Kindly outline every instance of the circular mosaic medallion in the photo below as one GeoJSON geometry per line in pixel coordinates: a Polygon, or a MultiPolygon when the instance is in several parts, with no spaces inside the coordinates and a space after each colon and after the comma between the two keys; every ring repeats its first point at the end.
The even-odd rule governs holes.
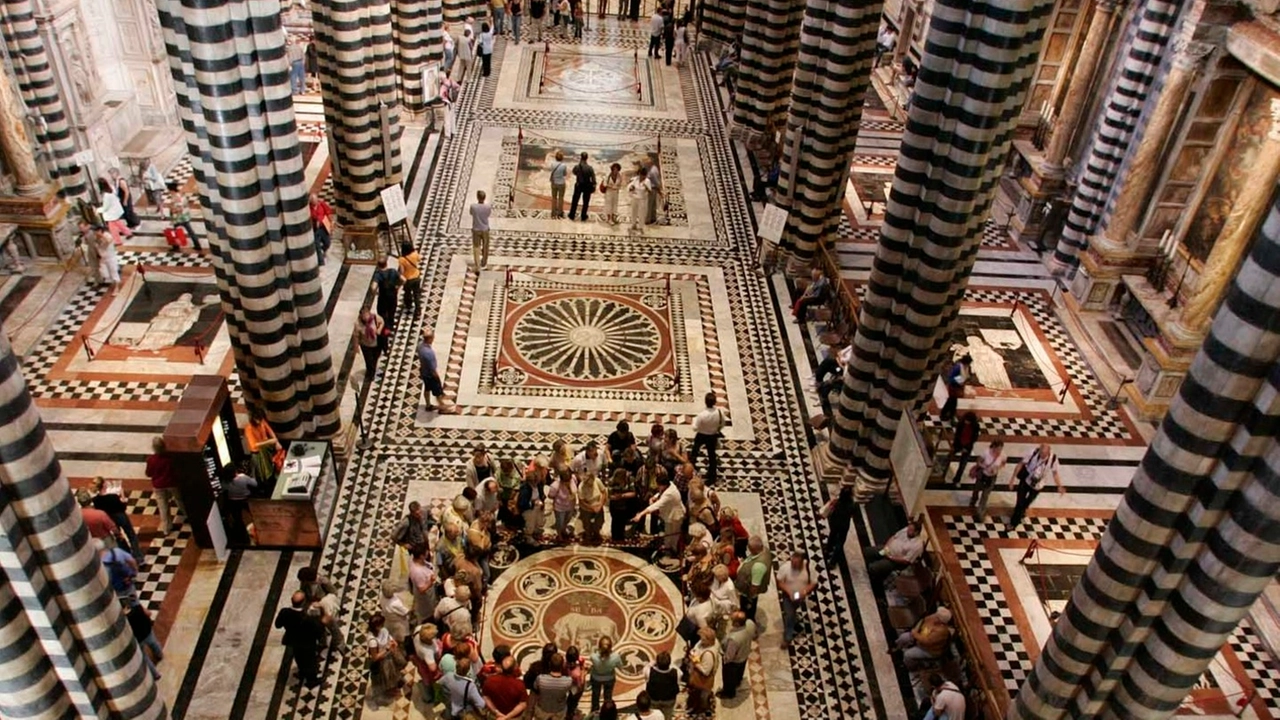
{"type": "Polygon", "coordinates": [[[610,297],[568,294],[555,296],[522,308],[511,329],[512,344],[523,360],[539,371],[562,378],[590,380],[611,380],[628,376],[644,370],[658,360],[664,345],[659,329],[653,318],[639,307],[610,297]]]}
{"type": "Polygon", "coordinates": [[[542,645],[554,641],[562,651],[574,645],[586,655],[593,651],[601,637],[609,636],[623,660],[614,696],[630,700],[644,685],[643,668],[661,652],[675,650],[677,620],[684,611],[678,588],[656,568],[625,552],[606,548],[581,548],[544,550],[518,561],[499,576],[487,597],[482,652],[488,655],[496,644],[509,644],[523,669],[537,659],[542,645]]]}

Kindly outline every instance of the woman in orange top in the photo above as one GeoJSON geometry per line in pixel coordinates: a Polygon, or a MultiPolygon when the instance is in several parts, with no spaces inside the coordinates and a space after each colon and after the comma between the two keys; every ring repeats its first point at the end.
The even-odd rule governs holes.
{"type": "Polygon", "coordinates": [[[259,480],[268,480],[275,477],[285,461],[285,452],[279,443],[274,432],[269,425],[260,409],[255,407],[249,409],[250,421],[243,432],[250,451],[256,475],[259,480]]]}

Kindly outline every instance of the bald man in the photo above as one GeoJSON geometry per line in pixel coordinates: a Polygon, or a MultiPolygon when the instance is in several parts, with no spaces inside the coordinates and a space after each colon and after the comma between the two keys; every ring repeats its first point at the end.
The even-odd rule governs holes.
{"type": "Polygon", "coordinates": [[[291,607],[280,609],[274,623],[275,627],[285,630],[282,644],[291,649],[300,682],[308,688],[313,688],[320,685],[318,652],[324,632],[324,628],[320,620],[306,612],[307,596],[301,591],[296,591],[291,598],[291,607]]]}

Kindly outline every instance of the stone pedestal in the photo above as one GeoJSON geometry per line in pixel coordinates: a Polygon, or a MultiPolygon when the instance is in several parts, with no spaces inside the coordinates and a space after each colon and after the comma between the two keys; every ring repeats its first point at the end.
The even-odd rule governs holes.
{"type": "Polygon", "coordinates": [[[74,219],[69,214],[71,206],[57,195],[56,189],[47,186],[39,197],[15,196],[0,196],[0,223],[12,223],[18,227],[17,234],[13,241],[21,254],[31,257],[40,257],[64,259],[70,255],[74,248],[74,219]]]}
{"type": "Polygon", "coordinates": [[[1016,185],[1004,183],[1014,207],[1014,214],[1009,218],[1008,229],[1009,238],[1017,242],[1032,245],[1038,241],[1044,230],[1043,223],[1045,216],[1042,211],[1045,202],[1061,193],[1065,188],[1064,175],[1061,168],[1047,164],[1043,155],[1027,138],[1013,141],[1013,149],[1016,154],[1019,170],[1016,174],[1016,185]]]}

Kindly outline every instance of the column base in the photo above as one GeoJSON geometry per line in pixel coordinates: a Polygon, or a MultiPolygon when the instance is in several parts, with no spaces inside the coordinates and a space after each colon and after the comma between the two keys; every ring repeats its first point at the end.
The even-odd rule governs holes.
{"type": "Polygon", "coordinates": [[[1195,354],[1194,350],[1178,349],[1168,350],[1157,340],[1146,338],[1144,342],[1143,362],[1134,382],[1125,386],[1125,392],[1137,413],[1143,419],[1157,423],[1167,413],[1185,378],[1195,354]]]}
{"type": "Polygon", "coordinates": [[[1023,165],[1030,172],[1017,178],[1016,184],[1009,182],[1003,183],[1014,205],[1013,215],[1009,218],[1008,229],[1009,237],[1016,242],[1034,246],[1039,244],[1044,233],[1045,214],[1041,211],[1045,202],[1062,193],[1065,187],[1063,167],[1044,164],[1042,154],[1027,140],[1014,140],[1014,149],[1021,157],[1023,165]]]}
{"type": "Polygon", "coordinates": [[[812,450],[812,458],[815,468],[824,483],[843,483],[846,475],[849,471],[846,463],[832,452],[830,442],[820,444],[812,450]]]}
{"type": "Polygon", "coordinates": [[[70,214],[71,206],[51,187],[46,186],[42,195],[37,197],[17,196],[0,196],[0,223],[10,223],[18,227],[13,242],[21,253],[29,257],[44,257],[65,260],[75,250],[74,225],[79,218],[70,214]]]}

